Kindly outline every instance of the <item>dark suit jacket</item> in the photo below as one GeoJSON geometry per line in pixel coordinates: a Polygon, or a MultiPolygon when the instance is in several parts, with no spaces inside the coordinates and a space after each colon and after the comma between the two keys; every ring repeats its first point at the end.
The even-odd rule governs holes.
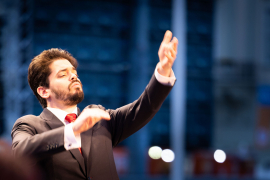
{"type": "MultiPolygon", "coordinates": [[[[78,149],[65,150],[64,145],[64,126],[62,122],[48,110],[44,109],[40,116],[29,115],[21,117],[16,121],[12,130],[11,135],[13,140],[12,144],[12,148],[15,155],[28,155],[34,157],[37,165],[41,166],[46,173],[47,179],[52,179],[75,180],[79,179],[104,180],[115,180],[119,179],[117,173],[114,161],[112,148],[120,142],[134,133],[148,123],[159,109],[172,88],[171,86],[165,86],[159,83],[153,75],[148,85],[140,97],[132,103],[114,110],[107,110],[111,117],[110,121],[101,120],[90,129],[81,134],[81,140],[83,157],[80,153],[78,149]]],[[[99,105],[91,105],[85,108],[91,108],[96,107],[106,109],[99,105]]]]}

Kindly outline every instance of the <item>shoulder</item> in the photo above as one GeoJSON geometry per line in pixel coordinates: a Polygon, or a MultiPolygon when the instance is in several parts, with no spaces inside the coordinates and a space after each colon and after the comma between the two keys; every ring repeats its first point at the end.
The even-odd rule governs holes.
{"type": "Polygon", "coordinates": [[[16,133],[21,131],[26,132],[31,132],[31,134],[36,134],[37,132],[38,127],[40,127],[42,123],[42,119],[38,116],[32,115],[25,115],[16,120],[16,121],[13,126],[11,133],[12,138],[16,133]]]}
{"type": "Polygon", "coordinates": [[[26,115],[24,116],[23,116],[16,120],[18,121],[15,122],[19,121],[17,122],[22,122],[22,121],[26,122],[30,122],[34,120],[41,120],[40,116],[30,115],[26,115]]]}
{"type": "Polygon", "coordinates": [[[21,117],[15,121],[14,126],[23,125],[21,124],[33,126],[40,124],[42,122],[42,118],[41,120],[40,116],[30,115],[26,115],[21,117]]]}

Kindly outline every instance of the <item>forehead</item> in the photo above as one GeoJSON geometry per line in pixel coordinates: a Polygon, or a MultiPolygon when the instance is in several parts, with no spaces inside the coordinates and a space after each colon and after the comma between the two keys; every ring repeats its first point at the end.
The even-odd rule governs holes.
{"type": "Polygon", "coordinates": [[[53,74],[54,72],[56,73],[60,70],[66,69],[69,68],[74,68],[74,67],[68,60],[64,59],[58,59],[60,60],[56,60],[50,64],[50,68],[53,74]]]}

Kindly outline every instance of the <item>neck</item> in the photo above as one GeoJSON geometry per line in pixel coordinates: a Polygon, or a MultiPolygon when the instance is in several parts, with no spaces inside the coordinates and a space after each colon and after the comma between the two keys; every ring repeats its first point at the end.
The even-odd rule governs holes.
{"type": "Polygon", "coordinates": [[[68,113],[72,113],[73,111],[77,106],[78,105],[66,105],[62,103],[56,102],[48,102],[47,100],[47,107],[53,108],[60,109],[68,113]]]}

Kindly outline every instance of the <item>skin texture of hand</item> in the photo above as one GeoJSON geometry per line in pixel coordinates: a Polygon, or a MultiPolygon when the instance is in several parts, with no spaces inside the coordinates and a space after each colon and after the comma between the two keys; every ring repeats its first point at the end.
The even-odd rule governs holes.
{"type": "Polygon", "coordinates": [[[158,54],[160,62],[157,65],[157,69],[159,73],[160,74],[164,76],[169,77],[171,73],[172,69],[171,69],[176,58],[178,42],[177,38],[175,37],[174,36],[172,40],[172,32],[168,30],[167,30],[165,34],[162,42],[159,49],[158,54]]]}
{"type": "Polygon", "coordinates": [[[96,108],[91,108],[87,109],[84,109],[73,124],[73,126],[72,126],[74,134],[76,135],[88,130],[89,129],[93,127],[97,122],[103,119],[104,120],[110,120],[110,116],[109,113],[103,110],[96,108]]]}

